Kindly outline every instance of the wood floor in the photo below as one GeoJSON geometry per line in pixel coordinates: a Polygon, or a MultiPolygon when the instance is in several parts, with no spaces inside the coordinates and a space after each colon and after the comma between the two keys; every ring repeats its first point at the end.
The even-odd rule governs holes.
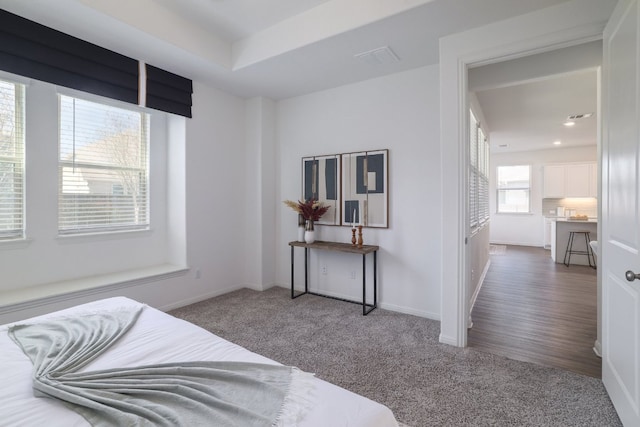
{"type": "Polygon", "coordinates": [[[594,377],[601,377],[601,359],[594,354],[593,347],[596,339],[597,317],[596,271],[590,267],[573,265],[566,267],[562,264],[556,264],[551,260],[549,251],[539,248],[516,246],[507,246],[506,253],[491,255],[491,264],[472,312],[473,327],[469,331],[469,346],[514,359],[558,367],[594,377]]]}

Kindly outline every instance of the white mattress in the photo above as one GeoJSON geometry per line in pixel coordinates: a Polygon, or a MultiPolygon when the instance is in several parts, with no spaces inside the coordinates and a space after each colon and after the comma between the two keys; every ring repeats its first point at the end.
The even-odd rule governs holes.
{"type": "MultiPolygon", "coordinates": [[[[271,360],[240,347],[190,323],[173,317],[147,306],[133,328],[119,341],[82,370],[102,369],[160,363],[207,360],[240,361],[277,364],[271,360]]],[[[0,376],[2,383],[0,390],[0,425],[41,426],[89,426],[81,416],[58,401],[46,398],[34,398],[31,386],[32,363],[7,334],[7,325],[1,325],[0,330],[0,376]]],[[[397,423],[391,411],[385,406],[316,378],[315,401],[313,409],[308,413],[300,427],[348,426],[353,427],[398,427],[397,423]]],[[[116,297],[78,306],[16,323],[31,323],[39,319],[70,315],[81,312],[92,312],[110,308],[141,304],[128,298],[116,297]]]]}

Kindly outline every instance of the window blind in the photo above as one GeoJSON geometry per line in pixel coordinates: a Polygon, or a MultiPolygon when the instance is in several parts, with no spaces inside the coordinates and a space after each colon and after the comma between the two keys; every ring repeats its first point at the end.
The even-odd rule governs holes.
{"type": "Polygon", "coordinates": [[[478,123],[473,114],[470,111],[469,136],[469,192],[468,196],[469,220],[471,228],[473,228],[477,226],[479,222],[478,213],[478,192],[479,194],[478,183],[478,123]]]}
{"type": "Polygon", "coordinates": [[[106,105],[60,94],[59,151],[59,217],[58,226],[60,234],[107,232],[148,228],[149,223],[148,194],[148,156],[149,116],[139,111],[106,105]]]}
{"type": "Polygon", "coordinates": [[[490,214],[489,209],[489,159],[489,143],[483,132],[482,128],[478,126],[478,150],[480,154],[478,163],[479,175],[479,181],[478,185],[479,191],[478,215],[479,223],[482,224],[489,219],[490,214]]]}
{"type": "Polygon", "coordinates": [[[20,238],[24,237],[24,118],[24,85],[4,81],[0,81],[0,240],[20,238]]]}
{"type": "Polygon", "coordinates": [[[468,195],[469,223],[471,230],[475,229],[483,225],[489,218],[489,144],[479,123],[470,110],[469,135],[469,163],[468,167],[469,171],[468,195]]]}

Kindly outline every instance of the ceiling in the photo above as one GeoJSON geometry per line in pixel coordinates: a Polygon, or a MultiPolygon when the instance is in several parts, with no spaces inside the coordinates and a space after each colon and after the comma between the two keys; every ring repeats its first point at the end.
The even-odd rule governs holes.
{"type": "Polygon", "coordinates": [[[484,127],[490,134],[491,153],[553,149],[582,146],[595,146],[597,142],[597,89],[598,69],[602,66],[603,44],[601,39],[590,42],[469,69],[469,89],[476,96],[471,98],[473,107],[480,108],[484,127]],[[569,116],[593,113],[593,116],[572,120],[575,124],[571,127],[563,126],[569,116]]]}
{"type": "Polygon", "coordinates": [[[495,153],[586,146],[595,146],[597,135],[597,70],[589,69],[519,84],[476,92],[490,135],[491,152],[495,153]],[[593,113],[591,117],[572,120],[575,124],[570,127],[564,125],[570,115],[593,113]],[[560,145],[554,145],[554,141],[561,141],[560,145]]]}
{"type": "MultiPolygon", "coordinates": [[[[278,100],[437,63],[440,37],[563,3],[568,0],[268,0],[55,0],[0,0],[0,7],[48,26],[189,78],[207,83],[227,92],[243,97],[262,96],[278,100]],[[357,59],[353,55],[388,45],[400,60],[395,62],[373,65],[357,59]]],[[[604,10],[612,8],[616,0],[591,2],[591,7],[604,10]]]]}
{"type": "MultiPolygon", "coordinates": [[[[441,37],[549,7],[560,7],[568,0],[154,0],[0,0],[1,8],[99,45],[238,96],[248,98],[259,96],[279,100],[438,63],[441,37]],[[379,63],[359,60],[355,55],[388,45],[399,60],[379,63]]],[[[574,66],[544,70],[538,64],[560,64],[571,55],[559,50],[554,58],[542,61],[536,56],[507,63],[486,65],[484,75],[475,91],[491,133],[492,152],[519,151],[553,147],[552,142],[560,139],[563,147],[595,144],[596,118],[583,119],[570,129],[561,125],[569,114],[592,112],[596,110],[595,69],[594,62],[601,59],[601,46],[598,52],[574,54],[571,62],[574,66]],[[505,74],[502,69],[522,70],[520,80],[494,81],[505,74]],[[537,76],[528,75],[531,69],[539,71],[537,76]]],[[[618,0],[572,0],[605,18],[609,16],[618,0]]]]}
{"type": "Polygon", "coordinates": [[[197,0],[154,0],[160,5],[204,28],[208,28],[214,33],[229,42],[234,42],[255,34],[280,22],[304,12],[328,1],[327,0],[197,0]]]}

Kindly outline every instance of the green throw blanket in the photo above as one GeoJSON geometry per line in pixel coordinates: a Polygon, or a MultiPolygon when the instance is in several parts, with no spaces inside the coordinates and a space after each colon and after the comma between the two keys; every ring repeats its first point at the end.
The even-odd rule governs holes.
{"type": "Polygon", "coordinates": [[[77,372],[101,354],[130,329],[142,311],[142,307],[60,319],[50,320],[34,324],[12,326],[8,333],[34,364],[33,377],[34,396],[60,399],[94,426],[265,426],[294,425],[309,404],[308,395],[312,387],[311,381],[312,375],[291,367],[243,362],[200,362],[172,363],[84,372],[77,372]]]}

